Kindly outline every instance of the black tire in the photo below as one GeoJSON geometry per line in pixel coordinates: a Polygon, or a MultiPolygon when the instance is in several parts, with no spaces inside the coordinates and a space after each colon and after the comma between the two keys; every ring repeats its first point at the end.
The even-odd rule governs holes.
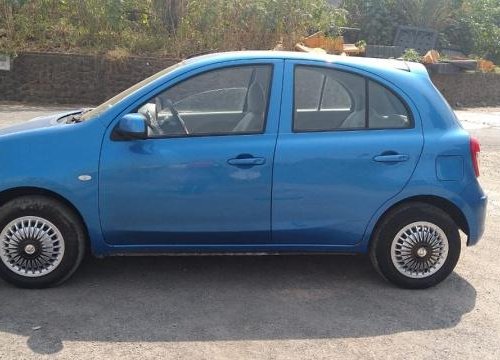
{"type": "Polygon", "coordinates": [[[451,217],[445,212],[439,208],[429,204],[420,202],[410,202],[397,207],[386,214],[377,226],[373,234],[370,249],[370,257],[375,268],[385,279],[402,288],[415,289],[422,289],[431,287],[441,282],[449,276],[454,269],[460,256],[461,248],[461,242],[458,227],[451,217]],[[415,222],[428,222],[436,225],[443,231],[447,238],[448,242],[448,253],[441,268],[432,274],[421,278],[415,278],[405,275],[396,268],[391,256],[391,247],[395,237],[404,227],[415,222]]]}
{"type": "Polygon", "coordinates": [[[27,216],[35,216],[47,220],[57,228],[63,237],[64,245],[64,253],[61,258],[60,263],[52,270],[46,274],[36,277],[30,277],[21,275],[12,270],[0,258],[0,277],[13,285],[24,288],[46,288],[60,284],[69,278],[76,270],[82,261],[85,251],[87,239],[82,222],[72,209],[60,201],[52,198],[38,195],[17,197],[0,207],[0,232],[12,221],[19,218],[27,216]]]}

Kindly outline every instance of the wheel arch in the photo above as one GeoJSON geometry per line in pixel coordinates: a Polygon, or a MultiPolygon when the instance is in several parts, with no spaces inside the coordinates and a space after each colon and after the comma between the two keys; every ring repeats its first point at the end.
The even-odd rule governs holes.
{"type": "Polygon", "coordinates": [[[36,187],[18,187],[14,188],[11,188],[0,192],[0,206],[2,206],[8,202],[16,198],[23,196],[38,195],[43,196],[54,199],[62,203],[70,208],[78,218],[81,223],[83,227],[83,230],[86,236],[87,240],[89,239],[88,227],[81,213],[78,209],[73,203],[63,196],[53,191],[47,189],[36,187]]]}
{"type": "Polygon", "coordinates": [[[429,204],[441,209],[449,215],[455,223],[465,234],[469,235],[470,231],[469,229],[469,225],[465,216],[461,209],[451,201],[442,197],[434,195],[417,195],[419,196],[414,196],[403,199],[395,203],[385,210],[382,214],[377,221],[370,237],[370,243],[375,232],[379,225],[387,215],[393,210],[401,205],[413,202],[417,202],[429,204]]]}

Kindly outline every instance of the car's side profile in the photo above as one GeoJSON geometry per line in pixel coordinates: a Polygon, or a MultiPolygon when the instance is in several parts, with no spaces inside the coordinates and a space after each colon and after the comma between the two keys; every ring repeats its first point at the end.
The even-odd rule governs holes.
{"type": "Polygon", "coordinates": [[[48,116],[0,131],[0,144],[3,176],[0,185],[0,276],[19,287],[38,288],[60,284],[76,270],[88,247],[95,256],[164,253],[369,253],[377,270],[387,279],[402,287],[423,288],[438,284],[453,271],[462,249],[459,230],[466,234],[468,246],[477,243],[483,233],[487,199],[477,180],[479,145],[457,122],[453,112],[432,84],[423,66],[404,62],[280,52],[239,52],[208,55],[186,60],[147,79],[93,109],[48,116]]]}

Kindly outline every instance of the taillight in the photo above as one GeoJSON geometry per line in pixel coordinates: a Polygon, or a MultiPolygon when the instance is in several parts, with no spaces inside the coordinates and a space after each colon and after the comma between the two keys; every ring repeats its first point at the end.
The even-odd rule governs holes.
{"type": "Polygon", "coordinates": [[[478,139],[474,137],[470,137],[470,141],[471,159],[476,177],[479,177],[479,161],[480,145],[478,139]]]}

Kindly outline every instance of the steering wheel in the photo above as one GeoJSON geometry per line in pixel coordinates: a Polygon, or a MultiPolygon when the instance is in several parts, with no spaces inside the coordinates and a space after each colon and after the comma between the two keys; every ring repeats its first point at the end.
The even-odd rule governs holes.
{"type": "Polygon", "coordinates": [[[175,108],[171,100],[167,99],[162,99],[161,97],[157,96],[155,99],[155,105],[156,119],[158,119],[158,114],[160,110],[164,108],[168,108],[170,111],[173,117],[179,124],[186,135],[189,135],[189,130],[188,130],[184,121],[181,117],[179,113],[175,108]]]}

